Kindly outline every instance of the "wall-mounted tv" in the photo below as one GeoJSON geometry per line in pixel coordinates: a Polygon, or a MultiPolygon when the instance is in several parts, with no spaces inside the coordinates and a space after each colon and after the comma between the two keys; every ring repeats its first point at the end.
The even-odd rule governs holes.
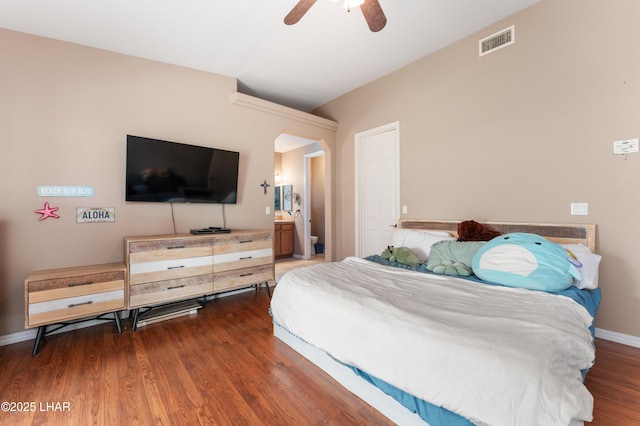
{"type": "Polygon", "coordinates": [[[154,202],[219,203],[235,204],[237,200],[237,191],[239,156],[237,152],[129,135],[127,136],[126,173],[126,201],[154,202]]]}

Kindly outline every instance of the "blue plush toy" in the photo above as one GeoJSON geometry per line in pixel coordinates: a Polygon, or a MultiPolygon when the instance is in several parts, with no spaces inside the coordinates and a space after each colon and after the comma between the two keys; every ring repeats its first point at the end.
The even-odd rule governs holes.
{"type": "Polygon", "coordinates": [[[552,291],[561,291],[571,287],[574,278],[581,281],[582,277],[580,272],[570,260],[570,254],[560,245],[552,242],[538,235],[526,233],[512,233],[499,236],[486,243],[475,255],[472,261],[473,272],[480,278],[487,281],[508,286],[535,290],[552,291]]]}

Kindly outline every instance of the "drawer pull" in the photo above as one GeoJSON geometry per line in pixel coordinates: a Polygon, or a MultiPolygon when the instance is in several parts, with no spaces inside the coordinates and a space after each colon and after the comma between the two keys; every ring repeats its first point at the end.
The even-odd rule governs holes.
{"type": "Polygon", "coordinates": [[[185,287],[185,285],[179,285],[177,286],[167,287],[167,290],[169,290],[181,288],[185,287]]]}
{"type": "Polygon", "coordinates": [[[178,269],[186,267],[183,265],[179,265],[181,266],[171,266],[166,268],[169,270],[174,269],[178,269]]]}
{"type": "Polygon", "coordinates": [[[185,248],[185,246],[171,246],[166,248],[169,250],[174,249],[178,249],[185,248]]]}
{"type": "Polygon", "coordinates": [[[252,256],[247,256],[249,257],[240,257],[239,260],[243,260],[252,259],[252,256]]]}
{"type": "Polygon", "coordinates": [[[248,243],[252,242],[252,239],[248,239],[250,240],[246,240],[240,241],[241,245],[243,243],[248,243]]]}
{"type": "Polygon", "coordinates": [[[243,273],[245,274],[240,274],[240,277],[250,276],[254,274],[252,273],[243,273]]]}
{"type": "Polygon", "coordinates": [[[86,301],[88,302],[74,304],[70,304],[69,303],[68,308],[71,308],[84,305],[88,305],[93,303],[93,301],[86,301]]]}
{"type": "Polygon", "coordinates": [[[68,287],[71,287],[80,286],[93,284],[93,281],[89,280],[90,281],[86,281],[77,283],[72,283],[68,284],[68,287]]]}

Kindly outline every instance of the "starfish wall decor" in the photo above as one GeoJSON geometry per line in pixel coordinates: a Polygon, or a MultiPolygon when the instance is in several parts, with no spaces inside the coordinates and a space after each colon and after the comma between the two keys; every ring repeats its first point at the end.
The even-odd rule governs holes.
{"type": "Polygon", "coordinates": [[[44,207],[43,209],[38,210],[34,211],[42,216],[37,220],[41,221],[46,219],[50,217],[55,218],[60,218],[60,216],[54,213],[60,209],[57,207],[50,207],[50,206],[49,202],[45,202],[44,207]]]}

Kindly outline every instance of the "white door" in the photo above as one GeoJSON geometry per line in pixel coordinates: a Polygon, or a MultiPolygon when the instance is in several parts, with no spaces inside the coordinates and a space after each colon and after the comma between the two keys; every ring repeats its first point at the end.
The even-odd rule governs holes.
{"type": "Polygon", "coordinates": [[[355,135],[356,147],[356,256],[363,257],[374,254],[379,254],[387,247],[393,227],[397,223],[399,215],[399,123],[395,122],[388,125],[360,133],[355,135]]]}

